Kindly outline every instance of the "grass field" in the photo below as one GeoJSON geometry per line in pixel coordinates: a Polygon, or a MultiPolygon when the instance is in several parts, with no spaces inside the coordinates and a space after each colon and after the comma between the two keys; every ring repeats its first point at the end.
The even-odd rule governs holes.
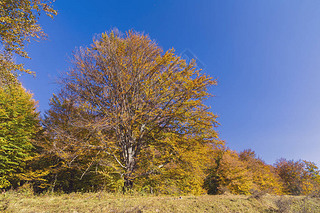
{"type": "Polygon", "coordinates": [[[24,212],[28,213],[35,212],[70,212],[74,213],[81,212],[122,212],[120,213],[146,212],[216,212],[220,213],[225,212],[312,212],[320,212],[320,198],[315,198],[300,196],[275,196],[267,194],[255,197],[235,195],[214,195],[192,196],[173,197],[167,196],[146,196],[138,195],[134,196],[126,195],[117,195],[105,193],[76,193],[56,195],[58,194],[34,195],[20,192],[7,192],[0,195],[0,212],[24,212]]]}

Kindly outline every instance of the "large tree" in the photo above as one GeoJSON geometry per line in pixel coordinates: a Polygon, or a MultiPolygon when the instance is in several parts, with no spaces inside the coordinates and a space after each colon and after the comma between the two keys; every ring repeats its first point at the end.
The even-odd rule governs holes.
{"type": "MultiPolygon", "coordinates": [[[[31,38],[41,38],[46,37],[41,27],[38,23],[38,20],[41,12],[44,12],[51,17],[57,13],[52,7],[52,2],[55,0],[0,0],[0,37],[2,49],[0,52],[0,62],[1,66],[7,69],[0,69],[0,75],[7,77],[9,76],[4,72],[9,70],[11,72],[17,70],[25,72],[30,73],[30,70],[25,69],[22,64],[16,64],[13,60],[12,55],[16,54],[22,57],[29,58],[27,53],[24,48],[26,43],[30,41],[31,38]]],[[[8,80],[14,80],[14,77],[10,77],[8,80]]]]}
{"type": "Polygon", "coordinates": [[[207,75],[201,73],[194,61],[188,63],[178,56],[174,54],[174,50],[164,51],[153,41],[148,36],[132,31],[122,34],[113,31],[109,34],[103,33],[89,48],[81,48],[74,54],[72,67],[62,79],[62,91],[51,100],[52,107],[47,114],[46,125],[47,131],[54,142],[52,146],[57,153],[74,162],[76,158],[89,150],[99,156],[99,162],[111,167],[122,176],[127,187],[131,185],[134,178],[147,176],[160,173],[168,168],[177,169],[177,165],[193,174],[197,173],[201,167],[207,163],[204,158],[199,156],[206,156],[212,145],[217,143],[217,134],[214,128],[217,124],[216,117],[203,102],[211,96],[207,88],[217,82],[207,75]],[[199,162],[200,158],[204,162],[199,162]]]}

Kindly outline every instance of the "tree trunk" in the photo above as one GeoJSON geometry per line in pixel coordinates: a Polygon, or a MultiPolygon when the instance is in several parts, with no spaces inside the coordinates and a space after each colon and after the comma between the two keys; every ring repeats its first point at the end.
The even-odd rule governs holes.
{"type": "Polygon", "coordinates": [[[130,177],[126,176],[125,175],[124,180],[123,193],[125,193],[131,189],[132,189],[133,185],[133,182],[130,177]]]}
{"type": "MultiPolygon", "coordinates": [[[[135,168],[136,161],[135,160],[135,150],[133,146],[129,145],[127,145],[125,150],[125,158],[126,170],[127,170],[125,175],[124,176],[124,184],[123,191],[124,193],[129,190],[132,189],[133,185],[133,180],[132,173],[134,172],[135,168]]],[[[130,144],[132,143],[127,143],[130,144]]]]}

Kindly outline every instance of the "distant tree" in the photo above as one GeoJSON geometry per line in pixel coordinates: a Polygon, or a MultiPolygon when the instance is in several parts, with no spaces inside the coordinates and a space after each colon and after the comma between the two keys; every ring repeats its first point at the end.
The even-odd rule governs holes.
{"type": "Polygon", "coordinates": [[[15,84],[11,84],[0,86],[0,188],[5,188],[11,186],[17,186],[22,180],[30,180],[31,177],[41,176],[40,172],[27,171],[26,166],[28,161],[32,159],[33,155],[33,146],[32,141],[35,135],[40,129],[39,119],[35,104],[37,103],[32,99],[32,95],[24,89],[19,83],[15,84]]]}
{"type": "Polygon", "coordinates": [[[319,179],[320,181],[319,171],[318,167],[313,163],[311,162],[299,160],[299,161],[288,160],[284,159],[279,159],[275,165],[276,171],[281,178],[284,186],[284,189],[287,194],[298,195],[306,195],[311,193],[320,189],[320,184],[319,179]]]}
{"type": "Polygon", "coordinates": [[[283,194],[282,180],[275,171],[274,167],[265,163],[260,159],[256,157],[255,152],[249,149],[239,153],[240,154],[225,147],[215,148],[213,156],[212,163],[207,173],[208,174],[204,182],[204,187],[208,192],[210,194],[218,194],[228,192],[235,194],[251,194],[257,192],[267,192],[275,194],[283,194]]]}
{"type": "Polygon", "coordinates": [[[247,165],[239,159],[238,153],[229,149],[224,148],[220,149],[215,149],[215,161],[209,170],[209,174],[206,179],[204,187],[207,189],[209,194],[218,194],[226,192],[229,192],[233,194],[250,194],[253,187],[252,173],[247,169],[247,165]]]}
{"type": "Polygon", "coordinates": [[[213,128],[217,125],[216,117],[202,101],[211,96],[207,90],[209,86],[217,84],[212,78],[199,72],[194,61],[188,64],[171,50],[165,52],[159,47],[147,36],[131,31],[123,35],[113,31],[108,34],[104,33],[88,48],[81,48],[74,56],[73,67],[62,80],[62,91],[51,100],[52,107],[48,112],[46,127],[48,133],[54,141],[52,146],[59,155],[71,156],[75,159],[82,153],[88,152],[97,153],[97,162],[111,168],[123,178],[125,187],[131,187],[134,179],[144,178],[176,168],[186,166],[189,170],[188,174],[196,174],[205,162],[197,162],[196,159],[201,159],[200,155],[205,153],[214,144],[218,143],[217,134],[213,128]],[[59,111],[63,111],[69,115],[62,123],[59,111]],[[60,108],[65,105],[69,106],[65,108],[60,108]]]}
{"type": "Polygon", "coordinates": [[[317,165],[313,162],[308,161],[304,160],[303,160],[305,171],[306,171],[308,176],[313,179],[319,184],[320,184],[320,171],[317,165]]]}
{"type": "MultiPolygon", "coordinates": [[[[40,38],[45,36],[45,35],[41,27],[38,23],[38,19],[41,12],[45,12],[48,16],[52,17],[58,13],[51,7],[53,0],[0,0],[0,33],[1,45],[3,49],[0,52],[0,65],[7,69],[0,69],[0,76],[5,71],[11,71],[17,70],[25,72],[30,73],[30,70],[25,69],[22,64],[16,64],[12,58],[13,54],[16,54],[22,57],[29,58],[27,53],[24,48],[26,43],[30,41],[30,38],[40,38]]],[[[11,80],[15,78],[10,78],[11,80]]]]}
{"type": "Polygon", "coordinates": [[[262,191],[271,193],[276,194],[281,194],[283,193],[283,189],[281,180],[279,176],[275,173],[275,169],[272,165],[268,165],[263,161],[261,159],[257,158],[255,152],[250,149],[248,149],[239,153],[239,157],[241,161],[245,163],[248,170],[252,175],[253,186],[252,189],[254,191],[262,191]]]}

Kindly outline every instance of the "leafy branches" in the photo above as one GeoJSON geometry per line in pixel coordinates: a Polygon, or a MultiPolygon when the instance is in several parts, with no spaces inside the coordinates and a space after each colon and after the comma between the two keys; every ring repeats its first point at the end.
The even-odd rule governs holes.
{"type": "Polygon", "coordinates": [[[155,166],[159,169],[165,167],[175,158],[182,159],[181,154],[191,150],[195,156],[190,156],[184,160],[188,162],[209,145],[217,143],[217,134],[213,128],[217,125],[216,117],[202,101],[211,96],[207,91],[208,86],[217,84],[213,79],[197,70],[194,62],[188,64],[171,50],[165,52],[146,36],[129,30],[124,36],[114,32],[102,34],[89,48],[81,48],[75,53],[72,68],[62,80],[62,91],[51,100],[52,109],[48,111],[47,128],[49,133],[54,140],[54,147],[63,152],[70,149],[70,155],[89,149],[98,150],[107,155],[108,164],[113,166],[124,178],[129,186],[134,179],[139,177],[138,171],[146,150],[153,150],[161,154],[148,156],[155,159],[163,158],[151,168],[147,168],[141,173],[149,175],[155,166]],[[194,146],[199,150],[193,150],[194,146]]]}
{"type": "Polygon", "coordinates": [[[31,160],[33,155],[33,146],[32,141],[35,135],[40,129],[39,119],[35,107],[35,102],[32,98],[32,95],[25,90],[20,84],[10,84],[0,88],[0,175],[0,188],[9,187],[7,186],[18,184],[20,180],[24,180],[29,177],[36,174],[26,170],[26,165],[27,161],[31,160]]]}
{"type": "MultiPolygon", "coordinates": [[[[0,53],[0,62],[2,66],[6,66],[11,68],[11,71],[17,70],[29,73],[32,71],[24,68],[22,64],[16,64],[12,58],[13,54],[16,54],[22,57],[29,58],[27,53],[24,48],[26,43],[30,41],[31,38],[43,38],[46,36],[41,27],[38,23],[38,19],[41,12],[45,12],[48,16],[52,17],[58,13],[52,8],[52,0],[18,0],[20,1],[12,0],[0,0],[0,37],[3,50],[0,53]]],[[[2,75],[3,69],[0,70],[0,75],[2,75]]]]}

